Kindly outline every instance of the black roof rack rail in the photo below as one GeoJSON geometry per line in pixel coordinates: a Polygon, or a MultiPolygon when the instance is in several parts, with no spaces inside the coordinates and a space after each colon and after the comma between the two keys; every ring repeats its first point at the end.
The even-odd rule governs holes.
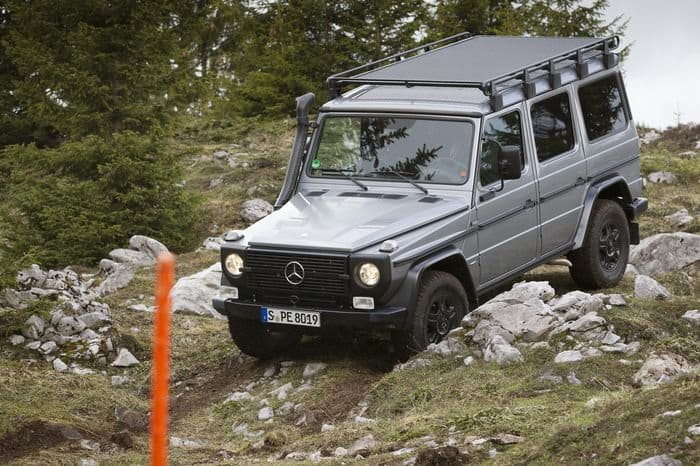
{"type": "Polygon", "coordinates": [[[552,89],[562,86],[562,72],[556,65],[566,62],[573,62],[579,80],[591,74],[590,59],[600,57],[606,69],[614,67],[618,62],[617,54],[611,52],[621,44],[618,36],[603,38],[539,38],[492,36],[474,36],[465,32],[380,59],[330,76],[327,82],[332,99],[342,94],[343,85],[384,85],[477,88],[490,98],[492,108],[497,111],[504,106],[502,91],[521,86],[527,99],[536,94],[532,73],[548,73],[552,89]],[[476,62],[473,69],[466,69],[471,63],[465,63],[464,57],[476,62]]]}

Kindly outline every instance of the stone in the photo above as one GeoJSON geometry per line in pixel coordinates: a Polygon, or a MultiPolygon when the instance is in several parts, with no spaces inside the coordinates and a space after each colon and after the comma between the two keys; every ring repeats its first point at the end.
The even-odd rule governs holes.
{"type": "Polygon", "coordinates": [[[81,340],[88,341],[98,339],[100,338],[100,335],[93,330],[89,328],[87,328],[80,332],[79,336],[81,340]]]}
{"type": "Polygon", "coordinates": [[[318,362],[314,363],[309,363],[305,366],[303,371],[302,378],[305,379],[313,378],[320,374],[320,373],[326,369],[327,365],[325,363],[318,362]]]}
{"type": "Polygon", "coordinates": [[[652,352],[644,362],[639,370],[633,375],[633,383],[638,386],[654,386],[671,381],[683,374],[689,372],[692,368],[688,362],[681,356],[671,353],[658,353],[652,352]]]}
{"type": "Polygon", "coordinates": [[[61,318],[56,326],[56,331],[61,335],[66,336],[70,336],[81,333],[86,327],[85,323],[81,320],[73,316],[65,316],[61,318]]]}
{"type": "Polygon", "coordinates": [[[42,288],[47,278],[47,273],[42,270],[37,264],[32,264],[29,268],[21,270],[16,274],[16,282],[20,289],[42,288]]]}
{"type": "Polygon", "coordinates": [[[99,464],[96,460],[88,458],[83,458],[78,462],[79,466],[99,466],[99,464]]]}
{"type": "Polygon", "coordinates": [[[627,264],[624,274],[624,277],[631,278],[635,278],[639,273],[638,269],[633,265],[631,264],[627,264]]]}
{"type": "Polygon", "coordinates": [[[633,466],[681,466],[682,462],[673,458],[667,454],[663,454],[648,458],[630,465],[633,466]]]}
{"type": "Polygon", "coordinates": [[[354,417],[354,423],[366,425],[369,424],[374,424],[376,421],[373,419],[359,415],[354,417]]]}
{"type": "Polygon", "coordinates": [[[164,252],[168,252],[168,248],[163,244],[155,239],[140,235],[135,235],[130,238],[129,243],[130,248],[147,254],[156,260],[160,254],[164,252]]]}
{"type": "Polygon", "coordinates": [[[111,324],[112,320],[110,316],[102,312],[90,312],[80,315],[78,318],[84,323],[87,328],[92,329],[96,329],[105,325],[111,324]]]}
{"type": "Polygon", "coordinates": [[[463,363],[465,366],[469,366],[473,364],[475,362],[475,358],[472,356],[468,356],[463,359],[463,363]]]}
{"type": "Polygon", "coordinates": [[[700,235],[682,232],[662,233],[645,238],[637,245],[631,248],[629,262],[635,266],[641,274],[653,276],[681,269],[685,267],[700,261],[700,235]]]}
{"type": "Polygon", "coordinates": [[[269,392],[270,395],[275,396],[276,396],[278,400],[284,400],[288,397],[288,393],[293,389],[293,385],[290,381],[290,383],[285,384],[269,392]]]}
{"type": "Polygon", "coordinates": [[[563,351],[556,355],[554,362],[558,364],[565,363],[570,363],[582,361],[585,358],[581,351],[575,350],[567,350],[563,351]]]}
{"type": "Polygon", "coordinates": [[[334,451],[333,456],[338,457],[343,457],[348,455],[348,450],[342,447],[337,447],[334,451]]]}
{"type": "Polygon", "coordinates": [[[108,253],[109,258],[118,263],[127,264],[137,267],[146,267],[155,264],[155,259],[149,254],[131,249],[118,248],[111,251],[108,253]]]}
{"type": "Polygon", "coordinates": [[[198,440],[194,440],[179,438],[180,437],[171,436],[169,442],[170,446],[176,448],[200,448],[204,446],[204,443],[198,440]]]}
{"type": "Polygon", "coordinates": [[[284,459],[290,460],[294,460],[298,461],[306,459],[307,457],[306,453],[302,452],[300,452],[294,451],[296,452],[291,452],[286,455],[285,455],[284,459]]]}
{"type": "Polygon", "coordinates": [[[248,401],[252,400],[252,395],[248,392],[235,392],[231,394],[224,400],[225,404],[227,402],[237,402],[248,401]]]}
{"type": "Polygon", "coordinates": [[[31,340],[35,340],[40,338],[44,331],[45,325],[45,320],[38,316],[34,314],[29,317],[24,323],[23,334],[26,338],[31,340]]]}
{"type": "Polygon", "coordinates": [[[426,350],[427,352],[436,354],[444,357],[449,356],[455,354],[464,354],[467,350],[467,346],[463,342],[456,338],[451,338],[449,337],[444,339],[438,343],[433,343],[428,346],[426,350]]]}
{"type": "Polygon", "coordinates": [[[24,336],[15,334],[16,335],[11,335],[8,340],[12,346],[17,346],[22,344],[26,341],[24,336]]]}
{"type": "Polygon", "coordinates": [[[246,221],[250,223],[254,223],[269,215],[274,210],[272,205],[268,202],[259,198],[246,201],[241,205],[240,216],[246,221]]]}
{"type": "Polygon", "coordinates": [[[57,358],[52,361],[53,369],[59,372],[64,372],[68,370],[68,367],[61,359],[57,358]]]}
{"type": "Polygon", "coordinates": [[[639,275],[635,278],[634,289],[634,296],[641,299],[656,300],[662,300],[669,299],[672,295],[668,290],[652,278],[645,275],[639,275]]]}
{"type": "Polygon", "coordinates": [[[154,307],[150,307],[142,303],[138,303],[138,304],[131,305],[127,307],[128,310],[136,312],[154,312],[155,308],[154,307]]]}
{"type": "Polygon", "coordinates": [[[649,174],[648,179],[651,183],[660,184],[675,184],[678,180],[676,175],[671,172],[665,171],[657,171],[649,174]]]}
{"type": "Polygon", "coordinates": [[[171,292],[172,306],[174,312],[190,313],[199,315],[212,316],[221,319],[225,318],[212,307],[212,301],[220,292],[221,275],[222,271],[220,262],[218,262],[204,270],[189,276],[181,278],[175,284],[171,292]]]}
{"type": "Polygon", "coordinates": [[[80,441],[80,448],[84,450],[99,452],[101,447],[99,443],[88,439],[84,439],[80,441]]]}
{"type": "Polygon", "coordinates": [[[265,421],[274,417],[274,412],[272,408],[267,406],[260,409],[257,415],[257,419],[261,421],[265,421]]]}
{"type": "Polygon", "coordinates": [[[506,433],[502,433],[497,435],[490,438],[491,442],[500,445],[507,445],[516,444],[524,442],[524,437],[506,433]]]}
{"type": "Polygon", "coordinates": [[[601,310],[604,304],[603,300],[597,296],[577,290],[567,293],[559,298],[549,302],[552,311],[564,315],[564,320],[573,320],[587,313],[601,310]]]}
{"type": "Polygon", "coordinates": [[[113,293],[127,286],[134,279],[134,270],[132,266],[115,262],[109,259],[103,259],[100,263],[100,268],[106,276],[105,280],[99,285],[96,291],[99,296],[105,296],[113,293]]]}
{"type": "MultiPolygon", "coordinates": [[[[471,313],[477,317],[501,328],[516,338],[521,338],[526,341],[534,342],[542,339],[544,335],[557,326],[559,322],[556,316],[551,310],[537,295],[549,296],[549,292],[542,283],[547,282],[528,282],[538,285],[529,288],[522,285],[518,290],[517,285],[512,290],[518,291],[512,295],[510,291],[501,294],[481,306],[471,313]],[[526,297],[528,293],[536,296],[523,301],[516,297],[522,295],[526,297]]],[[[475,328],[473,340],[478,343],[488,341],[493,334],[498,334],[511,344],[512,339],[503,333],[492,328],[483,328],[481,321],[475,328]]]]}
{"type": "Polygon", "coordinates": [[[321,427],[321,432],[326,432],[331,431],[335,429],[335,426],[331,424],[329,424],[323,423],[321,427]]]}
{"type": "Polygon", "coordinates": [[[573,371],[571,371],[567,376],[567,382],[572,385],[581,385],[582,383],[573,371]]]}
{"type": "Polygon", "coordinates": [[[25,345],[25,348],[32,350],[37,350],[39,349],[41,345],[41,341],[31,341],[25,345]]]}
{"type": "Polygon", "coordinates": [[[119,386],[127,384],[131,382],[131,380],[129,377],[125,376],[115,375],[117,376],[111,376],[111,385],[114,386],[119,386]]]}
{"type": "Polygon", "coordinates": [[[205,250],[220,251],[221,245],[225,242],[223,238],[217,237],[207,237],[203,242],[201,247],[205,250]]]}
{"type": "Polygon", "coordinates": [[[115,415],[117,423],[132,432],[144,432],[148,430],[149,426],[149,419],[148,415],[142,413],[128,408],[119,407],[115,409],[115,415]]]}
{"type": "Polygon", "coordinates": [[[683,319],[691,323],[692,324],[700,326],[700,311],[696,310],[688,310],[680,317],[683,319]]]}
{"type": "Polygon", "coordinates": [[[661,137],[660,133],[653,129],[646,131],[640,138],[640,142],[645,145],[650,144],[656,141],[661,137]]]}
{"type": "Polygon", "coordinates": [[[410,360],[405,363],[397,364],[393,370],[398,371],[409,369],[417,368],[426,367],[430,366],[433,362],[432,360],[423,358],[415,358],[410,360]]]}
{"type": "Polygon", "coordinates": [[[696,157],[697,153],[693,151],[684,151],[678,153],[677,156],[678,157],[682,159],[688,160],[692,159],[696,157]]]}
{"type": "Polygon", "coordinates": [[[116,367],[131,367],[139,364],[140,363],[136,357],[126,348],[120,348],[116,359],[112,362],[111,366],[116,367]]]}
{"type": "Polygon", "coordinates": [[[691,426],[687,429],[687,432],[694,436],[700,436],[700,424],[696,424],[691,426]]]}
{"type": "Polygon", "coordinates": [[[366,456],[371,449],[375,447],[377,443],[374,438],[372,434],[368,434],[354,442],[347,450],[347,456],[354,457],[359,454],[366,456]]]}
{"type": "Polygon", "coordinates": [[[623,296],[619,294],[611,294],[609,298],[609,304],[613,306],[627,306],[627,303],[623,296]]]}
{"type": "Polygon", "coordinates": [[[54,352],[58,349],[58,347],[55,341],[46,341],[41,345],[39,349],[42,353],[46,354],[50,354],[54,352]]]}
{"type": "Polygon", "coordinates": [[[547,371],[539,376],[538,379],[539,380],[557,385],[562,384],[564,380],[563,377],[554,374],[550,371],[547,371]]]}
{"type": "Polygon", "coordinates": [[[688,226],[693,223],[694,217],[688,213],[687,209],[680,209],[680,210],[672,214],[665,216],[664,219],[668,221],[676,228],[684,228],[688,226]]]}
{"type": "Polygon", "coordinates": [[[661,416],[662,417],[674,417],[679,415],[683,412],[680,410],[676,410],[674,411],[667,411],[662,413],[661,416]]]}
{"type": "Polygon", "coordinates": [[[523,357],[520,351],[509,343],[499,335],[496,335],[491,338],[484,351],[484,360],[490,362],[495,362],[500,365],[516,363],[523,361],[523,357]]]}

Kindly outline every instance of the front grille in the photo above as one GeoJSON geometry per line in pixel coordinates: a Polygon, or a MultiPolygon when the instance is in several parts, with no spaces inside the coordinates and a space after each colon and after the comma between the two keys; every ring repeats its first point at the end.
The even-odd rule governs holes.
{"type": "Polygon", "coordinates": [[[256,299],[272,304],[295,304],[301,306],[342,306],[346,304],[348,293],[347,257],[343,255],[326,255],[306,254],[253,250],[248,250],[246,254],[247,286],[256,299]],[[298,262],[304,268],[304,279],[299,285],[290,284],[285,277],[285,267],[292,261],[298,262]]]}

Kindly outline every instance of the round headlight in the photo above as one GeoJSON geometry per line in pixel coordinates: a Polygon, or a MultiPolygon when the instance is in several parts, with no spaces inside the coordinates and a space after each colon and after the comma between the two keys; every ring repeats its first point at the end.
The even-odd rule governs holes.
{"type": "Polygon", "coordinates": [[[381,276],[379,268],[375,264],[371,263],[363,263],[358,267],[357,271],[357,275],[361,283],[366,286],[372,287],[378,284],[380,280],[381,276]]]}
{"type": "Polygon", "coordinates": [[[233,253],[226,257],[224,265],[228,273],[236,277],[242,275],[243,271],[244,263],[242,258],[239,254],[233,253]]]}

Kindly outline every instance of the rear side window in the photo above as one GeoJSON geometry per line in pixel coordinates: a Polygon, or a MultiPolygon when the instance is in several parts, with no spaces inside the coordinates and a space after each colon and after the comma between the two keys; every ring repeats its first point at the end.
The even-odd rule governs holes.
{"type": "Polygon", "coordinates": [[[531,110],[532,124],[538,160],[542,162],[570,151],[574,146],[574,139],[570,105],[568,93],[562,93],[532,105],[531,110]]]}
{"type": "Polygon", "coordinates": [[[623,130],[628,124],[617,75],[612,75],[579,88],[578,92],[588,139],[592,141],[623,130]]]}
{"type": "Polygon", "coordinates": [[[511,145],[515,145],[519,147],[521,151],[521,164],[524,169],[525,163],[522,141],[521,120],[519,111],[514,111],[506,114],[491,118],[485,123],[480,162],[480,182],[482,186],[486,186],[496,181],[500,180],[497,161],[499,152],[499,146],[511,145]]]}

